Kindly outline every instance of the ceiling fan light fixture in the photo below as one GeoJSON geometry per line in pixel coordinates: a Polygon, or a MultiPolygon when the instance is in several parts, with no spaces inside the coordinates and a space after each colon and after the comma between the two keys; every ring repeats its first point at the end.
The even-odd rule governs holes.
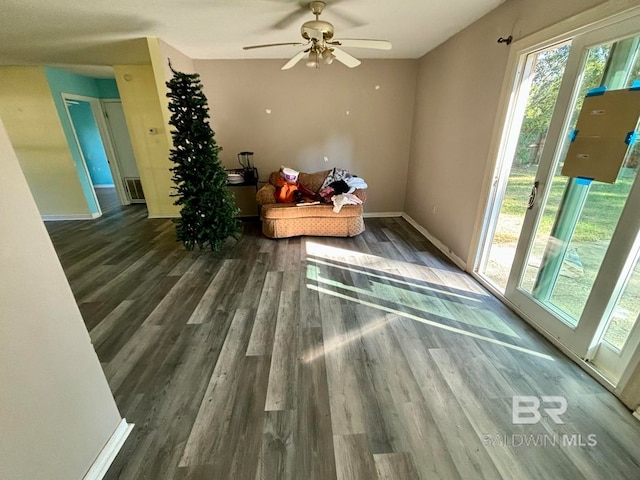
{"type": "Polygon", "coordinates": [[[326,48],[322,53],[323,64],[324,63],[330,65],[336,57],[335,56],[330,48],[326,48]]]}
{"type": "Polygon", "coordinates": [[[308,59],[306,63],[306,67],[314,68],[318,67],[319,59],[318,52],[312,49],[309,53],[308,59]]]}

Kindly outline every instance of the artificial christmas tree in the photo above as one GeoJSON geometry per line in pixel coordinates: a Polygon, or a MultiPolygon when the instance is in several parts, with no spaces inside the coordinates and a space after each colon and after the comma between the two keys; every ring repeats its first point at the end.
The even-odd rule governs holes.
{"type": "Polygon", "coordinates": [[[237,239],[240,231],[239,221],[236,217],[239,211],[234,198],[227,188],[227,175],[217,156],[222,149],[216,144],[213,131],[208,122],[209,118],[207,100],[203,93],[199,75],[177,72],[170,66],[174,77],[167,82],[169,102],[169,109],[171,113],[170,125],[174,127],[172,134],[174,148],[170,152],[170,160],[176,164],[171,169],[177,192],[174,196],[178,197],[174,204],[182,206],[180,219],[176,220],[177,239],[182,242],[189,251],[197,245],[201,249],[218,251],[227,239],[232,237],[237,239]]]}

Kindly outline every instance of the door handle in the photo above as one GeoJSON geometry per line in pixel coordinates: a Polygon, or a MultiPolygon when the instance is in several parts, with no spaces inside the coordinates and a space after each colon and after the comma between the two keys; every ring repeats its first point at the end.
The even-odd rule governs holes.
{"type": "Polygon", "coordinates": [[[534,207],[536,198],[538,193],[539,181],[535,181],[530,193],[528,200],[528,204],[527,209],[531,210],[534,207]]]}

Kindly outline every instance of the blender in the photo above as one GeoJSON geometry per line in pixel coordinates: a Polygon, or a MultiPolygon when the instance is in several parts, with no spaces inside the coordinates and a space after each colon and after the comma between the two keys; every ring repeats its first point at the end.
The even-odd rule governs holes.
{"type": "Polygon", "coordinates": [[[244,175],[245,181],[250,182],[255,181],[255,171],[253,161],[253,152],[246,151],[238,153],[238,160],[239,164],[243,167],[244,171],[244,175]]]}

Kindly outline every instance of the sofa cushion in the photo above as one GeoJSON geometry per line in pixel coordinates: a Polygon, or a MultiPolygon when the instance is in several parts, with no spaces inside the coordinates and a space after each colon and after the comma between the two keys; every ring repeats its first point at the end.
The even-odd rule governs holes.
{"type": "Polygon", "coordinates": [[[299,182],[312,191],[317,193],[319,190],[330,171],[331,170],[327,170],[314,173],[301,173],[299,177],[299,182]]]}

